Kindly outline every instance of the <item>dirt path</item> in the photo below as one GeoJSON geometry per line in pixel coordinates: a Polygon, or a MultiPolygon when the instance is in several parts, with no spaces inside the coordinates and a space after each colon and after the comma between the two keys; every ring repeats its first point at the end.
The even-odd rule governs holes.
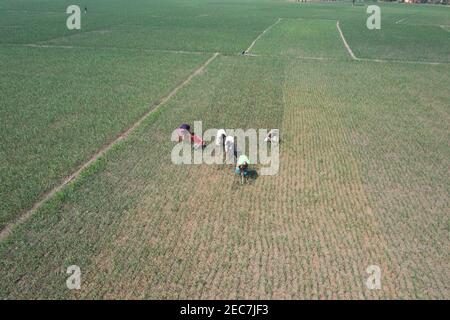
{"type": "MultiPolygon", "coordinates": [[[[76,46],[68,45],[59,45],[37,44],[26,44],[21,46],[36,48],[49,48],[72,49],[91,49],[110,50],[152,52],[162,52],[178,54],[192,54],[196,55],[207,54],[213,54],[212,52],[200,51],[171,50],[159,49],[147,49],[131,48],[109,47],[76,46]]],[[[439,65],[450,65],[450,62],[417,61],[403,60],[393,60],[369,58],[359,58],[355,56],[354,61],[358,61],[380,63],[389,63],[412,64],[439,65]]],[[[295,59],[306,60],[329,61],[339,61],[338,58],[321,57],[305,56],[287,57],[275,55],[257,54],[249,53],[247,48],[245,55],[247,57],[269,57],[277,59],[295,59]]],[[[225,56],[230,56],[230,54],[218,52],[218,54],[225,56]]],[[[446,26],[439,26],[444,30],[450,32],[450,28],[445,30],[446,26]]],[[[341,37],[342,40],[343,33],[341,37]]]]}
{"type": "Polygon", "coordinates": [[[273,27],[280,22],[282,18],[278,18],[278,20],[267,28],[255,38],[255,39],[251,44],[245,51],[245,53],[249,53],[250,51],[258,40],[268,31],[273,27]]]}
{"type": "Polygon", "coordinates": [[[337,29],[344,44],[348,52],[354,61],[355,60],[359,60],[354,54],[347,42],[339,25],[339,21],[337,21],[336,24],[337,29]]]}
{"type": "Polygon", "coordinates": [[[30,44],[20,45],[23,46],[35,48],[50,48],[73,49],[88,49],[113,50],[120,51],[155,52],[173,53],[178,54],[195,54],[199,55],[204,54],[214,54],[213,52],[199,51],[172,50],[158,49],[133,48],[109,47],[111,46],[105,47],[81,46],[65,45],[59,45],[45,44],[30,44]]]}

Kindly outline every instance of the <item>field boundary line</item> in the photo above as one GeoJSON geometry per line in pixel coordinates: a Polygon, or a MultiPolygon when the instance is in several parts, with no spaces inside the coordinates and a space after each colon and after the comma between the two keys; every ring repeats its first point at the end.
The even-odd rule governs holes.
{"type": "Polygon", "coordinates": [[[130,51],[153,52],[175,53],[180,54],[195,54],[199,55],[204,54],[213,54],[216,52],[196,51],[175,50],[165,49],[159,49],[137,48],[132,48],[110,47],[104,47],[82,46],[62,45],[40,44],[25,44],[19,46],[23,46],[37,48],[50,48],[73,49],[98,49],[105,50],[130,51]]]}
{"type": "Polygon", "coordinates": [[[263,35],[268,31],[282,20],[282,18],[278,18],[277,21],[276,21],[259,34],[250,45],[244,52],[246,54],[250,51],[255,44],[262,36],[263,35]]]}
{"type": "Polygon", "coordinates": [[[354,61],[355,60],[359,60],[360,59],[356,57],[348,44],[344,36],[339,24],[339,19],[336,23],[336,26],[342,40],[348,52],[354,61]]]}
{"type": "Polygon", "coordinates": [[[180,90],[184,87],[195,77],[202,73],[204,69],[220,54],[216,52],[201,65],[196,69],[185,79],[167,94],[161,98],[156,104],[152,104],[146,112],[135,122],[127,129],[121,133],[111,142],[103,146],[98,150],[85,162],[77,169],[67,177],[59,184],[55,187],[41,196],[41,199],[34,203],[32,207],[26,211],[13,222],[8,223],[0,232],[0,241],[1,241],[8,237],[14,228],[28,220],[43,204],[52,198],[55,194],[63,189],[67,185],[78,177],[86,169],[93,163],[107,153],[115,145],[127,137],[138,128],[145,119],[157,110],[175,95],[180,90]]]}
{"type": "Polygon", "coordinates": [[[357,58],[358,61],[372,62],[383,63],[391,63],[410,64],[415,64],[434,65],[450,65],[450,62],[442,62],[424,61],[420,61],[400,60],[393,60],[383,59],[363,58],[357,58]]]}
{"type": "Polygon", "coordinates": [[[0,8],[0,11],[13,12],[31,13],[42,14],[53,14],[64,15],[65,13],[64,11],[58,12],[60,11],[45,11],[29,10],[11,9],[6,9],[0,8]]]}
{"type": "Polygon", "coordinates": [[[405,25],[410,26],[414,26],[429,27],[440,27],[442,26],[447,27],[445,26],[449,27],[450,25],[446,25],[434,24],[415,24],[409,23],[405,25]]]}
{"type": "Polygon", "coordinates": [[[395,20],[395,24],[399,24],[403,22],[407,19],[417,15],[418,14],[411,14],[407,15],[407,16],[396,21],[395,20]]]}
{"type": "Polygon", "coordinates": [[[246,56],[251,57],[263,57],[279,59],[290,59],[305,60],[334,61],[339,61],[339,58],[323,57],[301,56],[291,56],[285,55],[287,56],[279,55],[274,55],[258,54],[254,54],[248,53],[250,54],[246,54],[246,56]]]}
{"type": "Polygon", "coordinates": [[[45,40],[41,40],[36,42],[37,44],[42,43],[50,42],[64,39],[69,38],[80,35],[89,34],[97,32],[97,33],[103,31],[111,31],[109,30],[101,29],[97,29],[95,30],[83,31],[59,36],[54,38],[52,38],[45,40]]]}
{"type": "MultiPolygon", "coordinates": [[[[190,54],[194,55],[211,54],[215,54],[214,52],[192,51],[175,50],[157,49],[124,48],[116,47],[103,47],[81,46],[74,46],[35,44],[0,44],[0,45],[19,46],[38,48],[49,48],[72,49],[89,49],[112,50],[122,51],[145,52],[157,52],[179,54],[190,54]]],[[[245,56],[252,57],[264,57],[276,59],[294,59],[305,60],[328,61],[339,61],[343,59],[328,57],[296,56],[271,55],[261,54],[245,53],[245,56]]],[[[415,64],[440,65],[448,65],[450,62],[419,61],[396,60],[369,58],[359,58],[355,57],[354,61],[360,61],[382,63],[392,63],[415,64]]],[[[236,54],[232,54],[217,52],[215,52],[223,56],[236,56],[236,54]]]]}
{"type": "MultiPolygon", "coordinates": [[[[300,56],[289,56],[275,55],[253,54],[248,54],[245,56],[251,57],[255,57],[281,59],[293,59],[302,60],[325,61],[334,61],[347,62],[350,60],[328,57],[322,57],[300,56]]],[[[413,64],[437,65],[450,65],[450,62],[445,62],[423,61],[396,60],[381,59],[367,58],[358,58],[354,61],[364,62],[387,63],[413,64]]]]}

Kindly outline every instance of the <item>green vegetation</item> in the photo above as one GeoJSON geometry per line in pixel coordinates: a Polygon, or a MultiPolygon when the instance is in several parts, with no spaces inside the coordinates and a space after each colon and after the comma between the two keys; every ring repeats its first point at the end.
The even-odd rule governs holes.
{"type": "Polygon", "coordinates": [[[414,17],[422,15],[423,8],[416,8],[415,15],[403,14],[392,14],[386,13],[386,7],[382,7],[381,11],[382,21],[381,29],[375,31],[359,27],[365,23],[366,16],[362,16],[358,19],[351,20],[347,19],[342,22],[342,29],[350,46],[356,56],[362,58],[421,61],[450,62],[450,35],[441,25],[450,25],[449,8],[440,8],[439,14],[429,15],[427,24],[414,24],[414,17]]]}
{"type": "Polygon", "coordinates": [[[11,35],[0,28],[0,112],[5,124],[2,128],[1,167],[1,226],[13,220],[48,190],[134,122],[216,52],[222,53],[137,128],[42,206],[25,222],[17,225],[0,243],[0,298],[12,298],[432,298],[448,298],[449,195],[450,81],[449,46],[450,33],[439,25],[449,25],[450,9],[420,6],[382,5],[382,30],[370,31],[365,28],[365,6],[353,7],[348,3],[292,3],[281,1],[114,1],[88,1],[87,28],[73,34],[64,29],[64,13],[60,22],[44,19],[50,27],[37,27],[39,18],[14,20],[15,10],[65,12],[65,2],[0,1],[0,14],[34,32],[11,35]],[[182,123],[202,120],[204,128],[279,128],[282,134],[280,172],[276,176],[260,176],[244,187],[235,182],[232,166],[174,165],[170,159],[172,130],[182,123]],[[335,26],[337,19],[352,50],[360,58],[442,63],[438,65],[351,60],[335,26]],[[366,268],[373,263],[382,268],[382,289],[373,291],[366,289],[366,268]],[[82,271],[81,291],[66,289],[66,268],[75,263],[82,271]],[[238,55],[279,18],[284,18],[259,38],[250,52],[256,56],[238,55]],[[51,47],[26,47],[27,42],[51,47]]]}
{"type": "Polygon", "coordinates": [[[257,42],[252,52],[257,54],[280,55],[294,57],[331,58],[334,59],[341,59],[350,58],[336,29],[336,21],[331,20],[293,19],[283,19],[264,36],[264,41],[257,42]]]}
{"type": "Polygon", "coordinates": [[[0,89],[2,93],[0,104],[0,113],[4,124],[1,128],[2,144],[0,154],[2,183],[0,187],[0,228],[13,219],[25,209],[31,206],[42,192],[55,186],[59,180],[79,165],[104,144],[111,140],[140,117],[149,108],[174,87],[203,61],[207,57],[200,55],[185,55],[166,53],[93,49],[35,48],[8,46],[0,49],[0,89]]]}

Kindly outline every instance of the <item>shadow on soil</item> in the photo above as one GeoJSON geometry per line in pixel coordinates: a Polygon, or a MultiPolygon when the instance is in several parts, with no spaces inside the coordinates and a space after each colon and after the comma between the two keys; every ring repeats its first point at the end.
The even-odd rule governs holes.
{"type": "Polygon", "coordinates": [[[243,179],[240,175],[234,174],[234,181],[233,185],[236,186],[243,186],[247,185],[252,184],[256,181],[259,176],[257,170],[253,169],[250,169],[249,168],[247,177],[243,179]]]}

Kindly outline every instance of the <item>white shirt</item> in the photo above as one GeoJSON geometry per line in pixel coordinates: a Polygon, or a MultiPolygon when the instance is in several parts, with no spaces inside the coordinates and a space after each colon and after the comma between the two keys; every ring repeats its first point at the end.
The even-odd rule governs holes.
{"type": "Polygon", "coordinates": [[[227,153],[233,153],[234,151],[234,137],[230,136],[227,136],[225,140],[225,146],[227,153]]]}
{"type": "Polygon", "coordinates": [[[220,129],[217,131],[216,138],[216,146],[218,146],[222,145],[223,141],[223,135],[227,136],[226,135],[226,133],[224,129],[220,129]]]}

